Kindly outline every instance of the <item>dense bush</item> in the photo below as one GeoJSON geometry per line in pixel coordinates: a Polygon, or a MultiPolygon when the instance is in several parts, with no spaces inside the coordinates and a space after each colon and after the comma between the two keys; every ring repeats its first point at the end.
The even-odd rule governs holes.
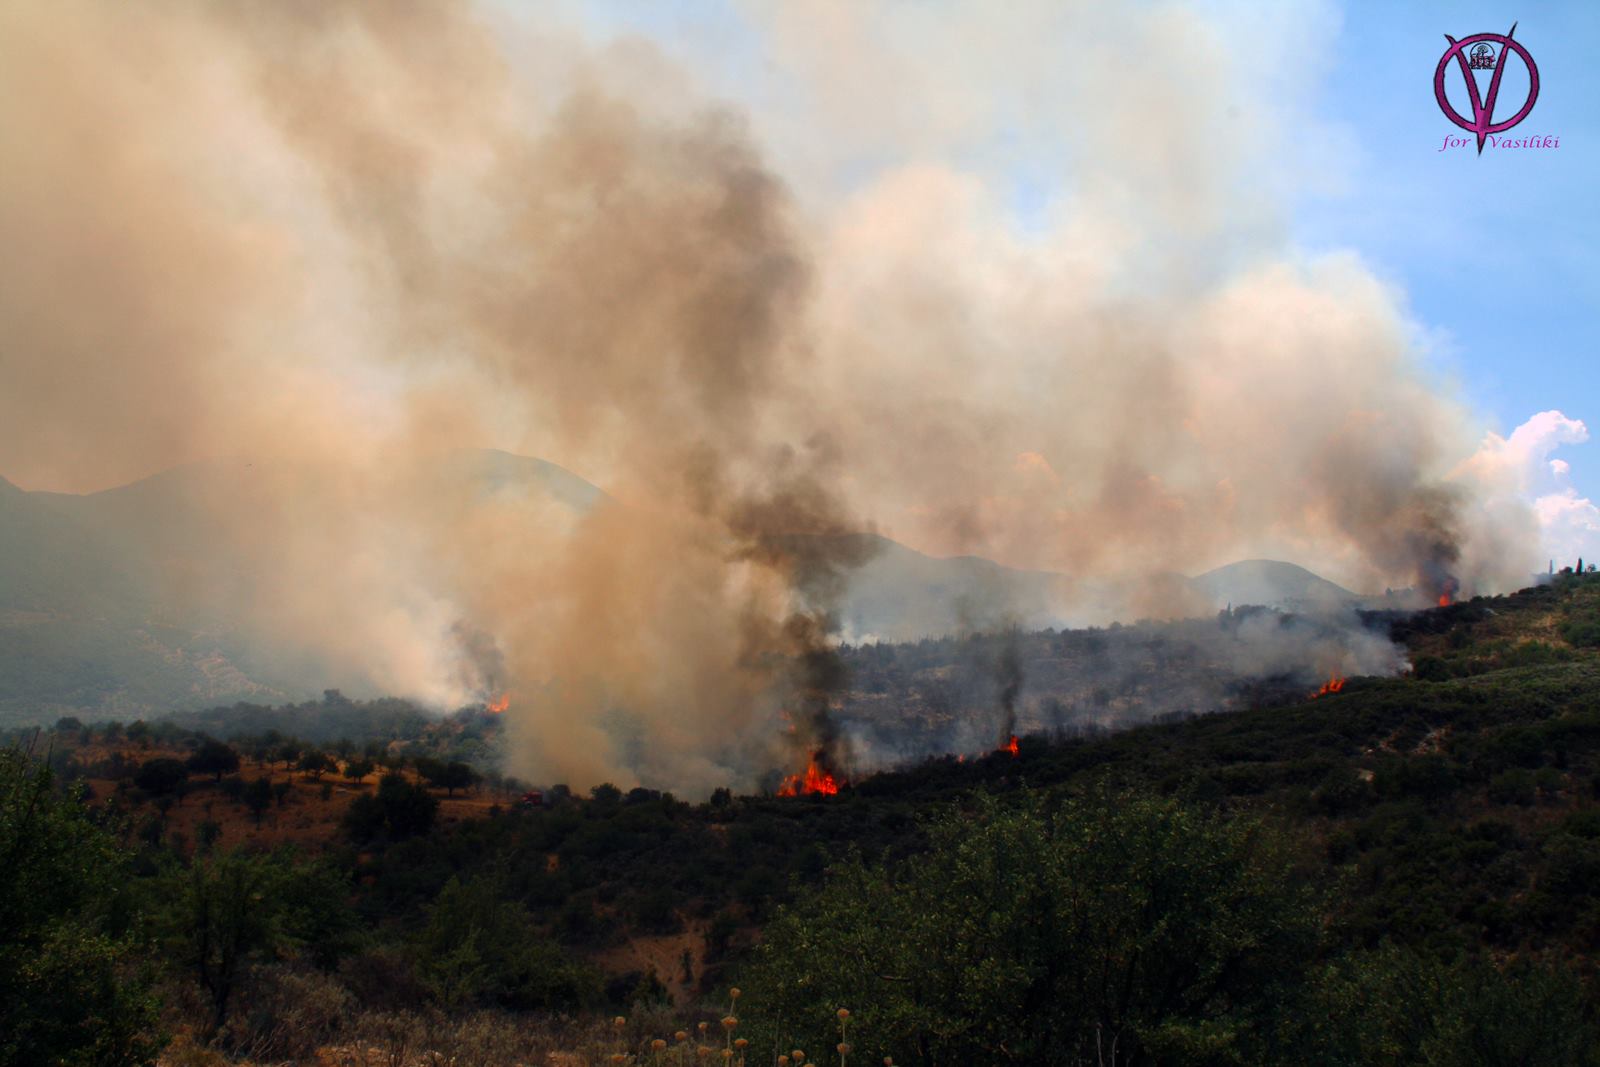
{"type": "Polygon", "coordinates": [[[135,773],[133,777],[134,784],[151,796],[168,796],[178,792],[187,781],[189,772],[183,761],[167,758],[156,758],[143,763],[135,773]]]}
{"type": "Polygon", "coordinates": [[[1304,1012],[1285,1016],[1279,1046],[1294,1053],[1294,1062],[1309,1065],[1371,1065],[1560,1064],[1581,1067],[1600,1063],[1600,1034],[1584,1001],[1582,985],[1573,972],[1533,963],[1518,963],[1503,971],[1483,960],[1464,960],[1450,965],[1414,952],[1388,947],[1374,952],[1353,955],[1328,964],[1312,984],[1304,1012]]]}
{"type": "Polygon", "coordinates": [[[356,842],[367,842],[383,833],[396,840],[425,833],[432,827],[440,803],[424,788],[408,781],[401,774],[391,773],[383,777],[375,794],[361,794],[352,800],[343,821],[344,830],[356,842]]]}
{"type": "Polygon", "coordinates": [[[228,1020],[230,1006],[258,960],[293,954],[329,968],[356,942],[357,923],[349,904],[349,882],[330,863],[307,860],[287,849],[271,853],[228,850],[197,856],[187,866],[170,856],[163,870],[145,884],[145,910],[153,937],[178,976],[198,984],[210,1009],[204,1023],[206,1033],[218,1032],[228,1020]]]}
{"type": "Polygon", "coordinates": [[[510,899],[503,877],[483,876],[465,881],[452,877],[429,910],[429,920],[415,944],[416,973],[444,1006],[451,1009],[494,1006],[515,1009],[568,1009],[595,1005],[599,1002],[600,978],[595,971],[568,958],[562,950],[539,933],[525,909],[510,899]]]}
{"type": "Polygon", "coordinates": [[[149,1062],[155,1052],[154,1007],[146,978],[134,961],[127,894],[128,863],[110,836],[94,825],[80,798],[57,793],[51,773],[18,750],[0,752],[0,976],[0,1066],[17,1067],[52,1064],[116,1067],[149,1062]]]}
{"type": "MultiPolygon", "coordinates": [[[[900,864],[846,863],[828,883],[770,925],[748,980],[751,999],[773,1020],[827,1019],[831,1007],[849,1005],[864,1063],[886,1056],[931,1066],[992,1062],[997,1048],[1021,1063],[1225,1062],[1261,1052],[1264,1027],[1313,958],[1321,936],[1320,897],[1283,837],[1254,819],[1228,819],[1169,800],[1119,795],[1049,807],[1034,798],[1009,808],[989,801],[946,817],[931,828],[932,849],[900,864]]],[[[784,1046],[819,1047],[830,1035],[796,1028],[776,1036],[784,1046]]]]}
{"type": "Polygon", "coordinates": [[[235,772],[240,768],[240,760],[237,752],[227,744],[211,739],[206,739],[187,761],[187,768],[192,772],[212,774],[217,782],[221,781],[223,775],[235,772]]]}

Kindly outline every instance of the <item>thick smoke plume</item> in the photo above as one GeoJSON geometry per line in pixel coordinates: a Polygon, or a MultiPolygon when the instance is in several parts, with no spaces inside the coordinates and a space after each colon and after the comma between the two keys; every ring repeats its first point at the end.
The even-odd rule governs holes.
{"type": "Polygon", "coordinates": [[[1248,556],[1293,557],[1349,585],[1492,588],[1527,571],[1528,517],[1453,467],[1472,451],[1477,428],[1419,374],[1399,301],[1352,257],[1301,258],[1285,247],[1253,173],[1277,116],[1247,107],[1250,68],[1190,9],[1062,5],[869,13],[849,4],[807,23],[798,4],[761,13],[763,39],[808,104],[742,108],[713,99],[656,46],[630,37],[603,44],[557,19],[531,26],[490,5],[355,2],[122,5],[66,0],[0,7],[0,473],[29,489],[98,490],[186,462],[222,462],[196,506],[211,517],[208,543],[168,548],[170,597],[225,600],[267,646],[301,650],[319,685],[367,685],[446,704],[511,692],[512,771],[540,778],[666,785],[692,794],[818,753],[848,761],[834,712],[846,680],[835,646],[838,607],[874,527],[920,549],[1060,570],[1080,585],[1060,611],[1174,617],[1191,611],[1163,576],[1248,556]],[[1074,149],[1040,226],[1019,234],[983,174],[952,164],[1013,116],[981,87],[1010,84],[1031,103],[1025,128],[1074,149]],[[544,458],[584,475],[609,494],[585,507],[449,476],[451,449],[489,446],[544,458]],[[1075,63],[1046,62],[1032,17],[1069,32],[1075,63]],[[838,154],[871,143],[870,167],[838,154]],[[1200,65],[1214,98],[1181,73],[1200,65]],[[1098,106],[1065,106],[1083,88],[1098,106]]]}

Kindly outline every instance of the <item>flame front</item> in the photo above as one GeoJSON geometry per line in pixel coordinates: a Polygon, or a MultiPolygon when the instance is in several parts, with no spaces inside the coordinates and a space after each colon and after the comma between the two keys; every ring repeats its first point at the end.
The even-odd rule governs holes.
{"type": "Polygon", "coordinates": [[[1013,733],[1005,745],[1001,746],[1001,751],[1007,751],[1014,757],[1019,756],[1019,745],[1017,737],[1013,733]]]}
{"type": "Polygon", "coordinates": [[[777,796],[794,796],[810,794],[835,795],[839,792],[841,783],[832,772],[822,768],[813,756],[803,775],[794,775],[787,777],[777,790],[777,796]]]}
{"type": "Polygon", "coordinates": [[[1451,606],[1452,602],[1452,596],[1447,592],[1439,594],[1437,604],[1440,608],[1451,606]]]}
{"type": "Polygon", "coordinates": [[[1340,676],[1334,675],[1315,692],[1311,695],[1313,699],[1321,696],[1340,692],[1344,687],[1346,683],[1346,679],[1340,676]]]}
{"type": "Polygon", "coordinates": [[[510,700],[509,693],[505,693],[495,700],[485,705],[488,711],[495,714],[501,714],[508,710],[510,700]]]}

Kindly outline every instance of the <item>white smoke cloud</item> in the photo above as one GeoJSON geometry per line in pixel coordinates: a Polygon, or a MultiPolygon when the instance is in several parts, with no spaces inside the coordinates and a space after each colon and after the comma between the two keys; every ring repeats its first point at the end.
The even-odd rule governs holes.
{"type": "Polygon", "coordinates": [[[261,637],[317,650],[338,679],[357,672],[388,692],[466,699],[449,640],[462,619],[493,639],[513,695],[514,769],[532,776],[705,789],[772,762],[776,712],[828,689],[785,665],[824,644],[826,610],[850,576],[849,541],[822,535],[876,528],[920,548],[1127,582],[1118,615],[1167,617],[1193,610],[1152,577],[1253,556],[1295,559],[1354,589],[1459,579],[1467,593],[1501,588],[1535,567],[1530,466],[1587,431],[1562,415],[1486,446],[1454,477],[1481,437],[1476,420],[1420,366],[1402,297],[1350,253],[1307,257],[1285,237],[1305,170],[1277,161],[1316,81],[1304,59],[1329,17],[1300,6],[1242,29],[1202,8],[1168,4],[752,5],[758,55],[774,69],[706,95],[669,41],[584,42],[528,5],[525,24],[494,5],[59,4],[0,7],[0,472],[34,486],[98,487],[218,454],[325,463],[322,480],[257,474],[255,497],[215,495],[217,557],[257,561],[249,608],[261,637]],[[559,462],[604,486],[617,502],[562,528],[535,512],[397,484],[406,460],[484,443],[559,462]],[[1007,182],[1021,170],[1036,176],[1037,219],[1018,227],[1007,182]]]}

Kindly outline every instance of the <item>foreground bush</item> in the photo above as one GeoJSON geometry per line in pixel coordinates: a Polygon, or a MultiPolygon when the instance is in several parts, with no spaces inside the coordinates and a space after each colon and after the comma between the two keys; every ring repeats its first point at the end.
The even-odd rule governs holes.
{"type": "Polygon", "coordinates": [[[0,754],[0,978],[0,1065],[23,1067],[50,1064],[116,1067],[149,1062],[157,1045],[153,1038],[154,1004],[131,961],[130,917],[125,897],[126,859],[112,839],[92,823],[79,797],[58,793],[49,770],[15,749],[0,754]]]}
{"type": "Polygon", "coordinates": [[[516,1010],[570,1010],[597,1005],[601,998],[601,978],[597,971],[571,960],[557,945],[540,935],[523,906],[510,899],[511,893],[501,877],[485,876],[465,881],[452,877],[438,896],[416,946],[417,974],[443,1007],[451,1011],[480,1007],[498,1007],[516,1010]]]}
{"type": "MultiPolygon", "coordinates": [[[[1318,947],[1322,903],[1282,838],[1254,820],[1226,819],[1167,800],[1119,797],[1049,806],[1035,799],[1012,809],[985,800],[930,827],[931,850],[896,866],[846,863],[826,886],[771,925],[749,982],[751,1004],[772,1021],[826,1018],[831,1005],[855,1006],[860,1060],[944,1065],[1015,1061],[1033,1063],[1237,1062],[1258,1056],[1273,1010],[1295,988],[1318,947]]],[[[829,1048],[826,1032],[775,1034],[782,1044],[829,1048]]]]}
{"type": "Polygon", "coordinates": [[[1503,971],[1486,961],[1468,959],[1446,964],[1409,950],[1389,947],[1333,961],[1317,976],[1303,1011],[1284,1014],[1287,1047],[1296,1050],[1295,1061],[1310,1065],[1459,1065],[1563,1064],[1578,1067],[1600,1063],[1600,1038],[1584,1000],[1581,983],[1571,971],[1523,961],[1503,971]]]}
{"type": "Polygon", "coordinates": [[[1523,961],[1505,968],[1468,956],[1450,961],[1400,947],[1336,955],[1328,921],[1340,911],[1335,887],[1316,884],[1288,840],[1259,819],[1227,816],[1170,799],[1116,795],[1052,804],[1034,794],[1013,808],[982,798],[929,826],[929,850],[897,863],[850,862],[771,925],[746,982],[758,1048],[832,1048],[838,1038],[804,1020],[826,1019],[836,1004],[853,1008],[851,1062],[941,1066],[977,1064],[1315,1064],[1320,1065],[1595,1064],[1600,1041],[1581,982],[1571,970],[1523,961]]]}

